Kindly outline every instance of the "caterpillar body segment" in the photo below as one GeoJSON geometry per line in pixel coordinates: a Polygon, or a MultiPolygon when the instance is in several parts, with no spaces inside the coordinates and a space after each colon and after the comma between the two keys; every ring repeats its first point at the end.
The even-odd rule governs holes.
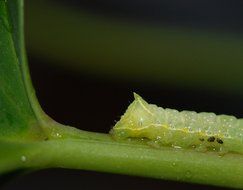
{"type": "Polygon", "coordinates": [[[243,154],[243,130],[242,119],[238,119],[233,116],[223,115],[216,115],[213,113],[205,113],[207,112],[198,113],[191,111],[179,111],[172,109],[165,109],[152,104],[149,104],[138,95],[134,93],[135,100],[131,103],[125,113],[110,132],[115,139],[129,139],[127,138],[146,139],[151,144],[156,144],[156,146],[171,146],[177,148],[192,148],[201,151],[217,151],[221,153],[231,152],[243,154]]]}

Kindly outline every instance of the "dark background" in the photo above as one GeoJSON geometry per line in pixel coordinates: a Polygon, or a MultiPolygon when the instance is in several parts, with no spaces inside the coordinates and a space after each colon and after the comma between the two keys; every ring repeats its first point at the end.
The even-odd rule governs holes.
{"type": "MultiPolygon", "coordinates": [[[[124,112],[129,103],[133,101],[132,92],[137,92],[149,102],[165,107],[174,108],[180,110],[210,111],[219,114],[227,114],[234,115],[238,117],[242,116],[243,98],[241,94],[202,89],[200,87],[194,88],[186,88],[165,84],[162,85],[157,83],[147,82],[130,81],[117,78],[113,79],[106,76],[86,74],[63,66],[56,66],[59,64],[41,57],[36,53],[27,48],[31,74],[38,98],[45,112],[60,123],[71,125],[84,130],[107,133],[114,124],[124,112]]],[[[108,0],[98,1],[87,1],[63,0],[58,2],[68,7],[76,9],[85,9],[93,13],[104,15],[108,17],[119,18],[159,25],[162,24],[189,27],[201,28],[207,30],[216,30],[219,32],[224,32],[241,33],[243,28],[243,3],[241,0],[223,1],[219,0],[209,1],[197,1],[189,0],[185,1],[175,0],[170,1],[164,0],[136,0],[112,1],[108,0]]],[[[224,189],[208,186],[190,184],[160,180],[85,171],[61,169],[50,169],[32,173],[14,178],[11,182],[7,183],[3,189],[7,190],[18,189],[71,189],[139,189],[179,189],[183,188],[190,189],[224,189]]]]}

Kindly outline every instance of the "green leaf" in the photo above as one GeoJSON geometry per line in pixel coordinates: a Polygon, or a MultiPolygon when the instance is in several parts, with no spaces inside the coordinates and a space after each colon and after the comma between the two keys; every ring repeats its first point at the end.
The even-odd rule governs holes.
{"type": "Polygon", "coordinates": [[[43,138],[43,134],[39,125],[32,107],[31,106],[27,91],[27,87],[25,83],[27,71],[25,72],[21,72],[26,68],[25,51],[24,53],[23,30],[22,32],[23,23],[22,16],[23,0],[17,0],[5,1],[1,0],[0,3],[0,140],[7,139],[17,140],[18,139],[36,139],[43,138]]]}

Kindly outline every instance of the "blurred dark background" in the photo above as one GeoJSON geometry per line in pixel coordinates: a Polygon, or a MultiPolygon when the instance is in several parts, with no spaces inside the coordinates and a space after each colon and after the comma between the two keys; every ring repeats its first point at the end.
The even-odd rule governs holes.
{"type": "MultiPolygon", "coordinates": [[[[225,1],[209,1],[149,0],[132,0],[118,1],[102,0],[89,1],[81,0],[44,1],[40,4],[26,0],[26,37],[30,71],[37,96],[45,112],[60,123],[71,125],[84,130],[107,133],[114,124],[124,112],[129,103],[133,101],[132,92],[137,92],[149,102],[162,106],[182,110],[206,111],[221,114],[228,114],[242,117],[243,98],[241,85],[243,81],[240,74],[243,67],[240,45],[242,43],[243,17],[243,2],[239,0],[225,1]],[[88,33],[80,35],[78,31],[82,31],[82,22],[79,23],[80,28],[75,28],[79,20],[78,13],[82,17],[101,17],[102,22],[98,20],[94,23],[106,28],[106,22],[121,23],[121,34],[111,28],[107,27],[107,33],[111,34],[111,47],[105,46],[100,46],[108,38],[104,32],[94,31],[91,25],[90,30],[96,34],[95,40],[88,33]],[[137,48],[143,44],[134,46],[134,42],[127,30],[130,25],[144,28],[149,35],[143,35],[145,41],[145,62],[140,60],[142,54],[136,54],[137,48]],[[169,35],[162,38],[174,38],[169,45],[168,49],[156,41],[156,36],[159,40],[161,35],[169,35]],[[184,37],[174,33],[182,31],[189,41],[183,41],[182,46],[172,45],[184,37]],[[62,21],[73,26],[74,34],[62,24],[63,30],[58,30],[62,21]],[[227,56],[228,49],[233,49],[232,62],[223,62],[232,55],[227,56]],[[123,52],[132,45],[135,53],[127,54],[123,52]],[[211,36],[216,38],[207,38],[203,48],[195,42],[203,42],[206,36],[211,36]],[[161,47],[162,58],[156,58],[159,54],[152,54],[161,47]],[[68,15],[74,12],[75,20],[68,20],[68,15]],[[210,39],[216,39],[221,43],[212,45],[210,39]],[[154,35],[155,40],[150,41],[149,46],[146,40],[154,35]],[[189,52],[198,47],[198,52],[194,55],[189,52]],[[64,42],[77,43],[72,46],[66,46],[64,42]],[[52,14],[48,14],[48,9],[57,11],[52,14]],[[42,25],[52,20],[53,25],[42,25]],[[174,59],[181,50],[183,50],[178,59],[174,59]],[[174,55],[166,56],[171,49],[174,55]],[[164,27],[169,31],[161,34],[164,27]],[[124,45],[116,47],[121,40],[124,45]],[[114,48],[118,48],[116,52],[109,52],[114,48]],[[221,41],[225,41],[226,45],[222,47],[221,41]],[[215,60],[212,64],[206,60],[215,60]],[[169,73],[168,76],[163,77],[164,73],[169,73]],[[88,47],[89,41],[93,46],[88,47]],[[146,60],[151,57],[151,62],[146,60]],[[54,20],[59,17],[60,21],[54,20]],[[189,55],[194,56],[192,60],[189,55]],[[163,61],[163,55],[166,57],[163,61]],[[170,64],[174,65],[170,68],[170,64]]],[[[93,172],[61,169],[50,169],[32,173],[18,177],[5,185],[4,190],[19,189],[119,189],[195,189],[224,189],[208,186],[198,185],[144,178],[93,172]]],[[[87,19],[84,28],[88,31],[89,19],[87,19]]],[[[138,31],[139,41],[143,40],[138,31]]]]}

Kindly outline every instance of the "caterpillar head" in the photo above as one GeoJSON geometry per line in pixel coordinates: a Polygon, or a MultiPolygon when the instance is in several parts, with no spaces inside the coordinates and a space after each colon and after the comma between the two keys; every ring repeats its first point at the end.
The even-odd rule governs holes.
{"type": "Polygon", "coordinates": [[[141,130],[155,120],[154,114],[151,105],[150,105],[144,100],[138,94],[134,93],[134,97],[135,99],[129,106],[125,113],[121,118],[116,124],[110,132],[114,137],[124,139],[122,138],[133,137],[137,137],[141,136],[141,130]]]}

